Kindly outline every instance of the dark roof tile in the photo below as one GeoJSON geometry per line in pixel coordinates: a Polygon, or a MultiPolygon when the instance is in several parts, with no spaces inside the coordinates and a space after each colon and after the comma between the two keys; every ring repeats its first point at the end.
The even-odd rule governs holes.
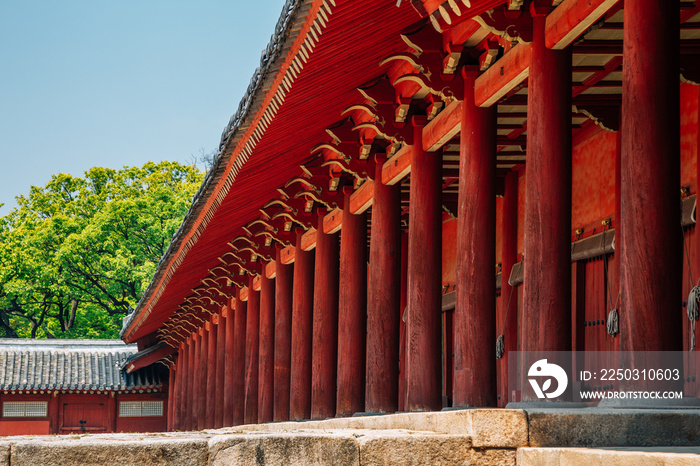
{"type": "Polygon", "coordinates": [[[122,340],[43,340],[21,339],[0,339],[0,390],[44,390],[49,389],[70,390],[120,390],[149,389],[161,387],[163,385],[159,370],[152,365],[127,375],[122,368],[130,357],[137,353],[137,345],[126,345],[122,340]]]}

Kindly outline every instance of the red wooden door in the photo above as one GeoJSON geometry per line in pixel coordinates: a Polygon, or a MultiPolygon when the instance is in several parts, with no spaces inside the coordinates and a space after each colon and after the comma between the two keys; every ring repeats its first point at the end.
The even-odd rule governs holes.
{"type": "Polygon", "coordinates": [[[63,424],[60,430],[64,433],[87,432],[102,432],[107,431],[108,417],[107,409],[105,403],[93,402],[69,402],[63,404],[63,424]]]}

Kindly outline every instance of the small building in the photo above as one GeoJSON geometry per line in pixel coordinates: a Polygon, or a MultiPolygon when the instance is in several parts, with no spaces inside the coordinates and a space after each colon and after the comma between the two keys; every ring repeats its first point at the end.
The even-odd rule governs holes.
{"type": "Polygon", "coordinates": [[[163,431],[166,426],[167,382],[167,370],[163,365],[155,364],[127,372],[128,367],[144,355],[137,350],[137,345],[128,345],[120,340],[68,340],[0,339],[0,436],[35,434],[62,434],[88,432],[140,432],[163,431]]]}

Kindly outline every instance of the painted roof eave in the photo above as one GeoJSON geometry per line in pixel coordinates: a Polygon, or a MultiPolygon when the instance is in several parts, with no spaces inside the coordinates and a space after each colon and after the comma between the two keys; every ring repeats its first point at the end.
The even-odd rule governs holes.
{"type": "Polygon", "coordinates": [[[172,265],[174,259],[187,235],[196,225],[201,214],[217,191],[217,187],[230,165],[233,149],[240,139],[242,133],[240,129],[253,118],[262,105],[264,90],[267,83],[273,80],[279,69],[281,55],[296,38],[295,34],[289,33],[305,18],[299,18],[297,14],[304,3],[312,3],[312,0],[286,0],[269,44],[261,54],[260,66],[254,72],[249,85],[236,111],[230,119],[222,134],[218,150],[212,168],[208,171],[189,208],[182,223],[171,239],[171,243],[157,265],[156,271],[135,310],[124,318],[120,338],[127,342],[134,342],[134,335],[147,316],[144,316],[145,304],[149,302],[157,291],[164,276],[172,265]]]}

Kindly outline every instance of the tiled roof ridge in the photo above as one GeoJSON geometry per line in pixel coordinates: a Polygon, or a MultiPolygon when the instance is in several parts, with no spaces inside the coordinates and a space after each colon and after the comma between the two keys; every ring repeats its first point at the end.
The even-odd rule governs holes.
{"type": "Polygon", "coordinates": [[[120,339],[62,339],[54,338],[50,339],[28,338],[0,338],[0,346],[9,345],[16,345],[20,346],[29,345],[49,345],[66,346],[70,345],[83,346],[129,346],[120,339]]]}
{"type": "Polygon", "coordinates": [[[137,353],[137,345],[127,345],[120,340],[107,340],[107,345],[99,344],[100,340],[61,340],[57,346],[55,340],[21,340],[22,344],[17,344],[17,340],[0,339],[0,390],[10,391],[63,390],[83,391],[128,390],[153,389],[163,386],[163,381],[158,367],[151,366],[140,369],[144,373],[134,374],[126,374],[122,369],[123,363],[132,355],[137,353]]]}

